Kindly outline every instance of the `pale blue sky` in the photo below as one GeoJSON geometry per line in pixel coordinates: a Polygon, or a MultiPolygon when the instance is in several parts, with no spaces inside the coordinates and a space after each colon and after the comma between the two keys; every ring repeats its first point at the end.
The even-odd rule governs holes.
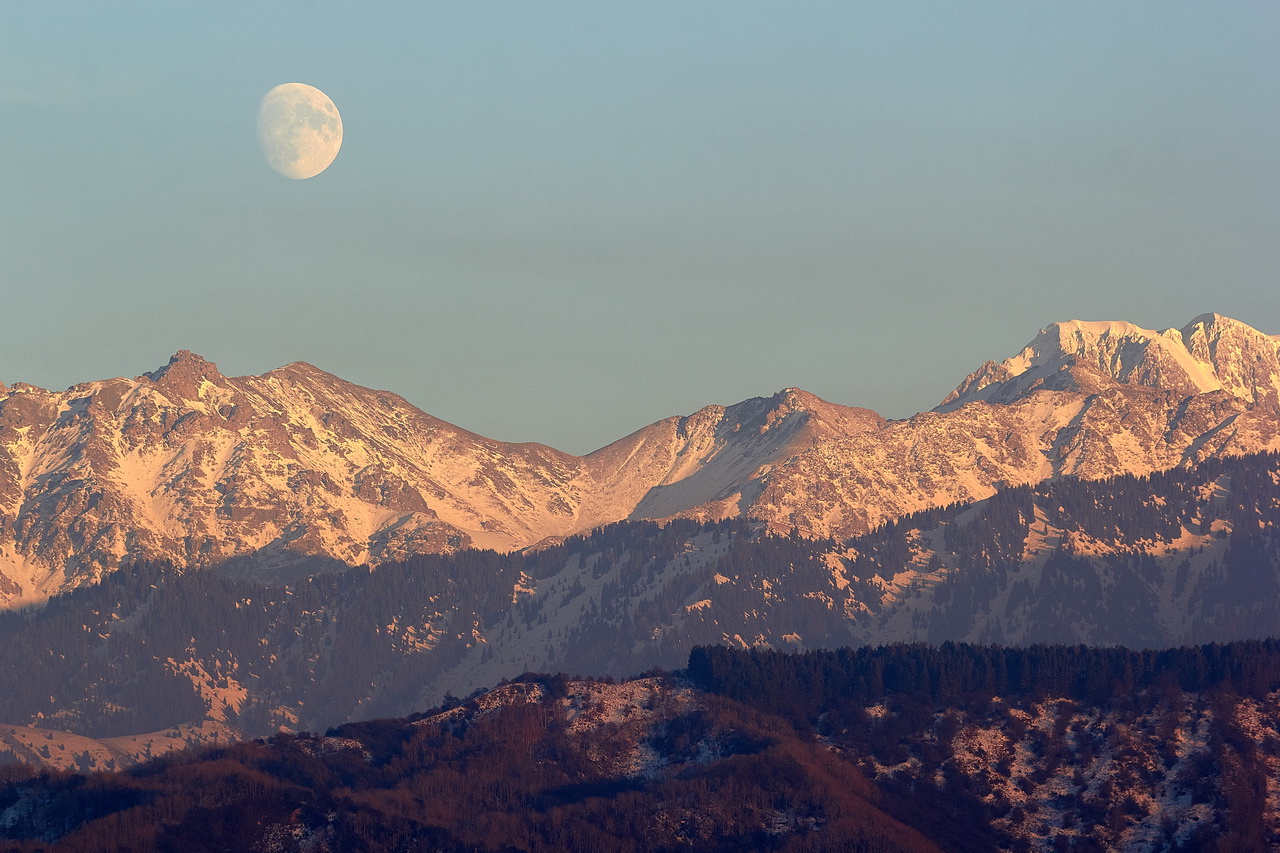
{"type": "Polygon", "coordinates": [[[196,350],[229,374],[258,373],[301,359],[353,381],[398,392],[426,411],[484,435],[586,452],[662,417],[795,387],[898,418],[932,406],[984,359],[1007,357],[1054,319],[1123,319],[1161,329],[1213,310],[1280,333],[1280,3],[1206,2],[815,3],[583,2],[81,4],[0,0],[0,305],[0,379],[52,387],[155,369],[178,349],[196,350]],[[256,148],[256,107],[267,89],[292,80],[324,89],[342,111],[346,142],[332,167],[311,181],[290,181],[269,170],[256,148]]]}

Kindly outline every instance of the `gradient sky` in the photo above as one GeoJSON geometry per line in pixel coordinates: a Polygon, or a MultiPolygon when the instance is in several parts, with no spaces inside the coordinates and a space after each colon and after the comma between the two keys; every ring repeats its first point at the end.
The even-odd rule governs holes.
{"type": "Polygon", "coordinates": [[[1122,319],[1161,329],[1213,310],[1280,333],[1280,2],[1204,2],[581,2],[81,4],[0,0],[0,380],[53,387],[156,369],[178,348],[199,352],[229,375],[258,373],[301,359],[359,384],[396,391],[427,412],[488,436],[586,452],[663,417],[796,387],[898,418],[933,406],[981,361],[1009,356],[1055,319],[1122,319]],[[309,181],[290,181],[269,170],[256,146],[256,107],[269,88],[293,80],[322,88],[343,113],[345,145],[330,169],[309,181]]]}

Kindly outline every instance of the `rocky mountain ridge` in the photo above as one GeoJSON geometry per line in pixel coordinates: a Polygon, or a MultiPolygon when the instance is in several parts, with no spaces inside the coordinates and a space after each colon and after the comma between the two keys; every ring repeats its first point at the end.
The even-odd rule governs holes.
{"type": "Polygon", "coordinates": [[[844,539],[916,510],[990,497],[998,488],[1063,476],[1100,477],[1157,471],[1213,457],[1280,448],[1278,340],[1220,315],[1203,315],[1180,330],[1157,332],[1122,323],[1060,323],[1046,328],[1020,355],[972,373],[936,410],[889,422],[869,410],[832,404],[798,389],[659,421],[584,457],[536,444],[510,444],[487,439],[423,413],[392,393],[362,388],[300,362],[258,376],[224,377],[213,364],[185,350],[150,374],[79,384],[61,393],[19,383],[0,391],[0,604],[35,603],[136,559],[161,559],[185,566],[227,565],[228,570],[262,578],[304,575],[336,563],[359,565],[474,547],[513,551],[625,519],[753,517],[780,531],[844,539]]]}

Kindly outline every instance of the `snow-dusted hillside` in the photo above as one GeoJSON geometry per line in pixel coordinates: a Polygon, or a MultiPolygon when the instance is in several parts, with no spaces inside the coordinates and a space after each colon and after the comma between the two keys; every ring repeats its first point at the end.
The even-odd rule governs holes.
{"type": "Polygon", "coordinates": [[[1056,643],[1153,648],[1270,636],[1280,615],[1280,454],[1215,459],[1143,478],[1085,481],[1069,478],[1005,490],[984,501],[924,511],[844,542],[771,534],[762,522],[623,522],[540,549],[506,555],[472,550],[270,585],[219,573],[140,566],[29,612],[0,612],[0,671],[21,672],[0,695],[0,720],[100,737],[209,719],[258,736],[280,729],[321,730],[346,720],[406,714],[531,671],[624,676],[658,667],[682,668],[693,646],[759,647],[799,651],[902,642],[1056,643]]]}
{"type": "Polygon", "coordinates": [[[22,384],[0,388],[0,604],[31,602],[95,580],[108,570],[138,559],[164,559],[186,567],[228,563],[238,573],[267,578],[308,574],[336,563],[360,565],[475,546],[507,551],[547,542],[623,519],[748,517],[807,536],[851,537],[915,510],[988,497],[1001,487],[1068,475],[1096,478],[1161,470],[1211,457],[1280,448],[1280,369],[1276,339],[1219,315],[1204,315],[1181,330],[1148,331],[1126,323],[1066,323],[1049,326],[1019,356],[975,371],[937,410],[890,422],[867,410],[835,405],[798,389],[659,421],[582,458],[541,445],[495,442],[433,418],[391,393],[362,388],[300,362],[255,377],[223,377],[212,363],[182,351],[163,368],[138,377],[89,382],[58,393],[22,384]]]}
{"type": "Polygon", "coordinates": [[[206,720],[182,725],[156,732],[95,739],[58,730],[28,726],[0,725],[0,764],[17,762],[83,772],[121,770],[174,751],[233,743],[242,739],[240,733],[222,723],[206,720]]]}

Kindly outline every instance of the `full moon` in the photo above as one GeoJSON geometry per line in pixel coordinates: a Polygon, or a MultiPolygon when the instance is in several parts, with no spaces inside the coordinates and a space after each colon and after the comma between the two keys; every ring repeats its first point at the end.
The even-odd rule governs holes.
{"type": "Polygon", "coordinates": [[[310,178],[325,170],[334,160],[342,144],[343,134],[342,120],[332,100],[321,90],[302,83],[284,83],[273,88],[263,98],[258,113],[258,139],[265,158],[270,167],[285,177],[298,180],[310,178]]]}

